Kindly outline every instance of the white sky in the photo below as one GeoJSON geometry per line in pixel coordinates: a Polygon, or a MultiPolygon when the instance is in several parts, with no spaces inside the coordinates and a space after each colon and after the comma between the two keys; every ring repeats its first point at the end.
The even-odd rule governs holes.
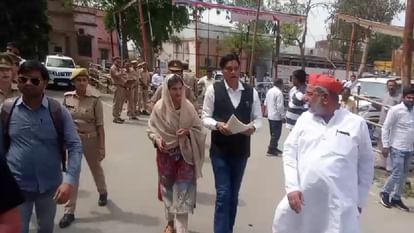
{"type": "MultiPolygon", "coordinates": [[[[308,23],[308,28],[309,28],[307,37],[306,46],[309,47],[314,47],[315,42],[321,40],[326,39],[327,33],[329,28],[327,28],[328,24],[324,22],[329,16],[327,10],[321,7],[315,8],[310,12],[308,23]]],[[[224,25],[228,26],[231,25],[229,21],[225,19],[225,12],[217,16],[216,11],[217,10],[213,9],[212,10],[204,12],[202,16],[202,21],[207,22],[208,16],[208,12],[210,12],[210,23],[218,25],[224,25]]],[[[405,16],[405,12],[400,13],[402,14],[397,15],[394,19],[391,24],[393,25],[404,26],[405,16]]],[[[332,0],[318,0],[314,2],[332,2],[332,0]]],[[[405,0],[401,0],[401,2],[405,2],[405,0]]]]}

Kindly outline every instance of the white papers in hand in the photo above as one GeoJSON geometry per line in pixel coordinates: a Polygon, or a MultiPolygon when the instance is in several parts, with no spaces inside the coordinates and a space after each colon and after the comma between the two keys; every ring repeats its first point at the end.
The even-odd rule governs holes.
{"type": "Polygon", "coordinates": [[[232,133],[233,134],[235,134],[243,132],[247,130],[251,127],[250,124],[245,124],[243,123],[233,114],[227,122],[226,124],[228,128],[232,133]]]}

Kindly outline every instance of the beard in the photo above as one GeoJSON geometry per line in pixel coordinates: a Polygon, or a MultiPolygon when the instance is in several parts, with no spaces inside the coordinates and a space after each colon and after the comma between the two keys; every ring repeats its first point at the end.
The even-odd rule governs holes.
{"type": "Polygon", "coordinates": [[[320,115],[324,112],[323,110],[324,108],[322,102],[323,101],[319,98],[313,103],[308,105],[310,105],[309,111],[315,115],[319,116],[320,115]]]}

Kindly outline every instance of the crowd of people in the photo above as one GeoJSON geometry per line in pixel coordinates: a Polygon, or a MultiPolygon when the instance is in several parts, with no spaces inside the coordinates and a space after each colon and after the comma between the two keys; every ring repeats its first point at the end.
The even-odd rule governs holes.
{"type": "MultiPolygon", "coordinates": [[[[165,233],[188,233],[189,214],[194,212],[197,201],[197,180],[202,177],[202,169],[205,158],[207,129],[211,130],[211,142],[209,153],[215,182],[216,198],[213,224],[215,233],[233,233],[237,213],[239,193],[248,160],[251,154],[251,136],[263,126],[263,112],[258,93],[255,88],[240,79],[240,59],[235,53],[221,57],[219,65],[224,77],[220,82],[213,79],[213,69],[207,69],[207,75],[197,80],[181,61],[173,60],[168,63],[168,74],[164,77],[157,68],[151,77],[145,60],[122,61],[115,57],[110,73],[115,89],[112,113],[114,123],[122,124],[121,112],[126,102],[129,120],[137,120],[140,114],[149,115],[147,134],[155,149],[158,178],[158,199],[163,202],[166,221],[165,233]],[[248,127],[243,132],[233,133],[227,122],[233,116],[248,127]],[[150,100],[149,93],[151,89],[155,91],[150,100]],[[198,110],[201,106],[201,118],[198,110]]],[[[38,233],[53,233],[57,204],[64,204],[65,211],[58,224],[62,228],[70,226],[74,221],[79,180],[81,159],[85,157],[97,188],[99,206],[106,206],[108,198],[105,175],[101,165],[106,149],[102,102],[100,95],[88,87],[89,79],[88,70],[81,68],[74,69],[71,78],[75,90],[64,94],[63,105],[45,94],[49,76],[48,71],[39,61],[31,60],[21,62],[19,56],[11,51],[0,54],[0,94],[2,103],[0,118],[0,162],[1,182],[9,188],[0,193],[0,232],[15,232],[28,233],[33,209],[36,213],[38,233]]],[[[292,72],[292,85],[286,110],[282,91],[283,79],[274,79],[274,86],[266,95],[264,113],[268,117],[271,137],[267,152],[268,156],[283,155],[286,195],[275,209],[273,233],[359,232],[359,217],[365,205],[374,174],[374,154],[366,120],[357,115],[352,92],[357,79],[343,84],[330,75],[308,74],[302,69],[292,72]],[[282,151],[278,148],[283,123],[289,132],[282,151]]],[[[385,99],[380,123],[384,125],[381,131],[381,157],[391,157],[391,173],[380,195],[380,203],[388,208],[395,207],[409,211],[401,197],[414,150],[414,88],[404,88],[400,97],[394,79],[387,83],[389,94],[385,99]]]]}

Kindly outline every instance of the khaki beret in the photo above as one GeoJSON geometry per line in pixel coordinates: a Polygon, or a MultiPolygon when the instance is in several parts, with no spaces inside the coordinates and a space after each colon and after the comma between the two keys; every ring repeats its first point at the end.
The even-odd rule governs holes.
{"type": "Polygon", "coordinates": [[[173,60],[169,62],[168,65],[168,69],[172,71],[182,71],[183,69],[183,65],[181,61],[177,60],[173,60]]]}
{"type": "Polygon", "coordinates": [[[73,80],[79,76],[84,76],[89,77],[87,69],[83,68],[77,68],[72,71],[72,76],[71,74],[70,80],[73,80]]]}
{"type": "Polygon", "coordinates": [[[12,68],[14,63],[12,58],[6,53],[0,53],[0,68],[8,68],[8,69],[12,68]]]}
{"type": "Polygon", "coordinates": [[[6,52],[7,55],[11,58],[12,58],[13,62],[18,65],[19,65],[19,64],[22,60],[22,58],[21,58],[15,54],[14,53],[6,52]]]}

